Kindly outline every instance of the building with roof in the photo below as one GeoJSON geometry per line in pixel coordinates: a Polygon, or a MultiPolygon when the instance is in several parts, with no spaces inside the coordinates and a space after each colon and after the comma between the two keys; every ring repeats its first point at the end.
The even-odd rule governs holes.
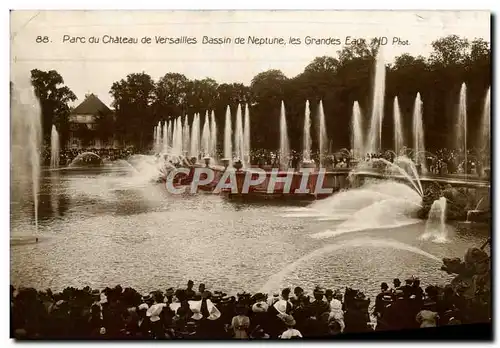
{"type": "Polygon", "coordinates": [[[107,106],[94,94],[88,94],[84,101],[71,111],[69,118],[69,134],[67,147],[75,149],[96,148],[118,148],[120,145],[113,131],[114,116],[114,112],[107,106]]]}

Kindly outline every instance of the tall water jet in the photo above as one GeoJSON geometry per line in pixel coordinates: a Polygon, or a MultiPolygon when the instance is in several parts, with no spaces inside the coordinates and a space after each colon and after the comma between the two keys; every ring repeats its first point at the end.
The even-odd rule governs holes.
{"type": "Polygon", "coordinates": [[[362,117],[361,112],[358,101],[355,101],[353,105],[352,116],[352,130],[351,147],[353,150],[354,157],[357,159],[362,158],[364,155],[363,150],[364,152],[364,145],[362,117]]]}
{"type": "Polygon", "coordinates": [[[225,119],[224,138],[224,157],[231,162],[232,160],[232,141],[231,137],[232,133],[231,112],[229,104],[226,109],[225,119]]]}
{"type": "Polygon", "coordinates": [[[215,118],[215,113],[212,109],[211,115],[210,140],[210,153],[211,157],[215,159],[217,156],[217,128],[215,118]]]}
{"type": "Polygon", "coordinates": [[[463,165],[464,174],[467,174],[467,126],[467,104],[466,95],[467,91],[465,82],[461,86],[459,99],[458,110],[458,115],[456,125],[456,141],[455,148],[464,151],[464,167],[463,165]]]}
{"type": "Polygon", "coordinates": [[[237,108],[236,117],[236,122],[234,136],[234,141],[235,151],[236,157],[242,161],[243,161],[244,157],[244,143],[243,126],[242,113],[241,104],[238,104],[237,108]]]}
{"type": "Polygon", "coordinates": [[[172,123],[170,119],[167,123],[167,145],[166,143],[167,148],[172,148],[173,146],[173,141],[172,136],[173,138],[172,123]]]}
{"type": "Polygon", "coordinates": [[[245,106],[245,114],[244,129],[243,134],[244,132],[244,139],[245,159],[245,163],[249,166],[250,166],[251,158],[250,159],[251,154],[250,141],[250,115],[248,103],[245,106]]]}
{"type": "Polygon", "coordinates": [[[401,114],[398,100],[397,95],[394,99],[393,106],[393,110],[394,132],[394,151],[396,155],[400,155],[400,151],[403,149],[404,145],[404,141],[403,128],[401,118],[401,114]]]}
{"type": "Polygon", "coordinates": [[[199,158],[200,150],[200,116],[197,112],[194,116],[191,131],[190,155],[193,157],[199,158]]]}
{"type": "Polygon", "coordinates": [[[303,130],[303,161],[308,163],[311,159],[311,138],[310,131],[311,125],[309,100],[306,100],[305,109],[304,125],[303,130]]]}
{"type": "Polygon", "coordinates": [[[201,145],[202,151],[203,156],[208,156],[210,153],[210,133],[209,116],[208,111],[206,111],[203,128],[202,135],[201,145]]]}
{"type": "Polygon", "coordinates": [[[162,152],[166,153],[168,150],[168,128],[167,121],[164,121],[162,133],[162,152]]]}
{"type": "Polygon", "coordinates": [[[320,100],[318,107],[318,113],[317,111],[318,119],[318,123],[319,127],[318,129],[319,151],[319,166],[322,167],[322,164],[324,160],[324,154],[329,150],[327,149],[328,143],[328,139],[326,130],[324,110],[322,100],[320,100]]]}
{"type": "Polygon", "coordinates": [[[38,232],[38,200],[40,173],[40,152],[42,137],[41,112],[39,101],[28,77],[26,81],[20,80],[13,84],[11,107],[11,175],[12,181],[11,185],[12,195],[23,195],[31,188],[34,209],[35,231],[38,232]]]}
{"type": "Polygon", "coordinates": [[[414,155],[414,161],[421,169],[422,173],[427,173],[427,164],[425,150],[424,135],[422,115],[422,104],[420,93],[417,93],[415,100],[413,114],[413,123],[414,149],[413,147],[414,155]]]}
{"type": "Polygon", "coordinates": [[[154,126],[153,129],[153,151],[156,152],[157,148],[157,126],[154,126]]]}
{"type": "Polygon", "coordinates": [[[60,144],[59,135],[58,133],[55,125],[52,125],[51,136],[51,155],[50,164],[51,168],[55,168],[59,167],[60,153],[60,144]]]}
{"type": "Polygon", "coordinates": [[[425,232],[420,238],[423,240],[433,239],[438,242],[444,242],[447,240],[446,217],[446,213],[447,201],[445,197],[441,197],[433,202],[430,209],[426,223],[425,228],[425,232]]]}
{"type": "Polygon", "coordinates": [[[477,144],[478,149],[482,152],[483,156],[483,161],[486,162],[485,159],[489,162],[490,154],[490,142],[491,142],[490,138],[491,130],[490,123],[491,115],[490,94],[491,88],[489,88],[486,94],[485,100],[483,108],[482,117],[480,128],[480,135],[477,144]]]}
{"type": "Polygon", "coordinates": [[[190,129],[188,121],[188,116],[187,114],[185,115],[184,124],[182,130],[182,152],[186,154],[189,153],[190,149],[190,129]]]}
{"type": "Polygon", "coordinates": [[[381,47],[380,48],[375,60],[375,71],[373,89],[372,107],[371,114],[371,119],[368,138],[367,147],[364,152],[368,152],[372,153],[382,151],[382,128],[384,113],[385,82],[386,76],[386,70],[381,47]]]}
{"type": "Polygon", "coordinates": [[[283,169],[287,169],[289,160],[289,143],[287,126],[285,106],[283,101],[281,102],[280,117],[280,153],[279,151],[280,159],[280,164],[283,169]]]}
{"type": "Polygon", "coordinates": [[[162,128],[161,121],[159,121],[156,130],[157,128],[157,133],[156,140],[157,138],[156,151],[157,153],[161,152],[162,148],[162,128]]]}
{"type": "Polygon", "coordinates": [[[182,154],[183,150],[183,129],[181,117],[177,117],[175,121],[174,120],[173,139],[173,143],[172,150],[173,154],[180,155],[182,154]]]}

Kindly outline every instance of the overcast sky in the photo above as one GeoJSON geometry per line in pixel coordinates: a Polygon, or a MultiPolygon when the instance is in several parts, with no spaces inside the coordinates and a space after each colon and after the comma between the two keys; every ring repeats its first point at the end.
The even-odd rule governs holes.
{"type": "Polygon", "coordinates": [[[431,50],[431,43],[438,38],[453,34],[472,39],[478,37],[490,41],[490,13],[483,11],[470,12],[448,11],[225,11],[12,11],[11,16],[11,79],[27,74],[33,68],[44,70],[57,70],[81,102],[86,93],[92,92],[108,105],[112,102],[109,90],[113,82],[125,78],[127,74],[145,71],[156,80],[168,72],[182,73],[191,79],[213,78],[219,83],[241,82],[247,85],[256,74],[269,69],[279,69],[290,78],[298,74],[316,57],[325,55],[334,56],[346,43],[346,37],[369,39],[376,36],[388,37],[388,44],[384,48],[384,58],[389,62],[402,53],[428,56],[431,50]],[[249,36],[266,37],[283,37],[286,45],[268,45],[234,44],[235,37],[242,37],[247,40],[249,36]],[[104,35],[140,38],[147,36],[152,38],[152,44],[103,44],[104,35]],[[155,36],[172,37],[195,37],[199,43],[192,45],[155,44],[155,36]],[[305,37],[340,39],[341,45],[305,45],[305,37]],[[232,43],[224,45],[205,45],[201,43],[203,36],[232,38],[232,43]],[[70,37],[85,37],[86,43],[63,43],[64,34],[70,37]],[[289,43],[290,36],[300,38],[302,43],[296,46],[289,43]],[[37,36],[48,36],[49,43],[36,43],[37,36]],[[99,44],[87,43],[91,35],[102,40],[99,44]],[[399,37],[406,45],[393,43],[394,37],[399,37]]]}

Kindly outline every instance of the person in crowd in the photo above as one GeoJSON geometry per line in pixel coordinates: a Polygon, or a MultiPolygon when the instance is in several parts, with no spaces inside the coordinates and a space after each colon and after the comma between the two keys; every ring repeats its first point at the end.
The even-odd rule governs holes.
{"type": "Polygon", "coordinates": [[[296,324],[294,317],[290,315],[287,315],[283,317],[283,321],[286,326],[286,330],[278,337],[281,339],[287,339],[302,338],[302,334],[297,330],[294,327],[296,324]]]}
{"type": "Polygon", "coordinates": [[[325,293],[325,297],[329,305],[330,311],[329,316],[329,320],[337,321],[339,323],[340,327],[340,331],[342,332],[345,327],[344,318],[344,314],[342,310],[342,302],[337,298],[335,298],[335,294],[331,289],[327,289],[325,293]]]}
{"type": "Polygon", "coordinates": [[[236,307],[236,315],[232,319],[230,329],[234,330],[233,331],[233,338],[238,339],[249,339],[248,331],[250,327],[250,318],[246,315],[247,311],[247,307],[243,304],[238,304],[236,307]]]}

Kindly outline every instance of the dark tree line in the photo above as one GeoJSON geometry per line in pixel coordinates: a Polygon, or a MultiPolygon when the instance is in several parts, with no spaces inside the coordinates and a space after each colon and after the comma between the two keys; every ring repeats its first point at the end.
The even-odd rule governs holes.
{"type": "MultiPolygon", "coordinates": [[[[151,145],[154,124],[187,114],[191,123],[194,113],[205,114],[205,110],[214,110],[219,132],[218,140],[222,140],[226,106],[231,106],[234,124],[237,103],[248,103],[250,107],[252,147],[276,149],[279,142],[279,117],[281,100],[285,102],[291,148],[301,149],[305,101],[310,100],[313,129],[313,147],[317,146],[315,132],[317,125],[316,115],[318,102],[323,101],[328,136],[334,149],[350,147],[352,107],[355,100],[359,101],[363,114],[365,127],[369,123],[375,58],[378,50],[376,40],[369,43],[360,42],[356,45],[343,48],[336,57],[317,57],[297,76],[288,79],[280,70],[269,70],[255,75],[249,87],[239,83],[219,84],[213,79],[190,80],[182,74],[168,73],[155,82],[146,72],[129,74],[124,79],[114,82],[110,89],[116,116],[115,131],[126,142],[141,148],[147,148],[151,145]]],[[[393,97],[398,96],[405,134],[410,146],[413,107],[416,94],[420,92],[423,103],[423,118],[426,147],[431,150],[453,146],[455,121],[461,84],[467,83],[468,133],[473,139],[477,138],[485,93],[490,84],[491,69],[489,43],[480,38],[472,41],[453,35],[436,40],[432,44],[433,50],[429,57],[401,54],[386,69],[385,113],[383,127],[383,146],[391,149],[393,145],[393,97]]],[[[49,106],[43,112],[53,114],[50,120],[59,119],[61,114],[60,108],[49,106]]],[[[107,125],[99,128],[103,130],[111,128],[107,125]]],[[[473,148],[475,139],[469,142],[473,148]]],[[[71,100],[69,94],[65,100],[71,100]]]]}

